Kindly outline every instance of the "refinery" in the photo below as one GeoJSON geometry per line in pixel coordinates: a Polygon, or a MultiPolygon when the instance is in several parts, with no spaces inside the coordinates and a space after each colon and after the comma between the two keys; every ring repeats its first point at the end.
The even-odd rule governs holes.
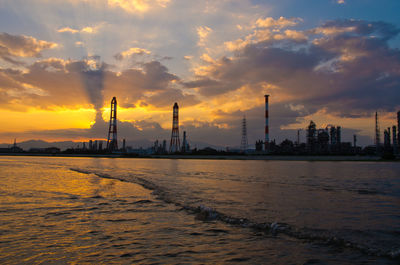
{"type": "Polygon", "coordinates": [[[382,157],[386,159],[394,159],[399,157],[400,135],[400,110],[397,114],[397,124],[384,129],[383,145],[381,141],[378,112],[375,113],[375,127],[374,144],[363,148],[357,145],[357,135],[353,134],[353,142],[342,142],[342,126],[328,125],[323,128],[317,128],[316,122],[310,121],[309,125],[304,129],[297,129],[297,137],[295,141],[287,139],[278,144],[274,140],[270,140],[269,119],[269,95],[264,95],[265,103],[265,130],[264,139],[257,140],[252,148],[247,139],[247,123],[245,115],[242,121],[240,148],[236,149],[228,148],[225,150],[218,150],[208,147],[203,149],[191,148],[188,138],[187,132],[183,131],[182,143],[180,139],[179,124],[179,107],[177,102],[174,103],[172,110],[172,126],[171,137],[168,145],[165,139],[161,141],[155,140],[151,147],[135,149],[126,145],[126,139],[122,139],[119,146],[117,123],[117,100],[114,96],[111,101],[110,112],[110,116],[106,141],[102,139],[92,139],[87,142],[83,142],[75,148],[69,148],[61,152],[60,148],[55,147],[39,148],[31,148],[25,151],[17,145],[16,139],[12,145],[7,148],[0,148],[0,153],[38,153],[53,154],[62,153],[67,154],[108,155],[112,154],[116,155],[135,156],[168,155],[326,155],[344,155],[373,156],[382,157]],[[300,132],[305,129],[306,142],[300,142],[300,132]]]}

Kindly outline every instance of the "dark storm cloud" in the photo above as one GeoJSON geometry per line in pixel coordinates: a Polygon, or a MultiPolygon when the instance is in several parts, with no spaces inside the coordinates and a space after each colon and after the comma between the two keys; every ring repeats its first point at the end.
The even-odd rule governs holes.
{"type": "Polygon", "coordinates": [[[390,111],[399,106],[400,98],[400,50],[389,47],[388,40],[399,34],[399,29],[389,23],[348,20],[328,21],[322,26],[309,32],[310,40],[307,46],[298,45],[294,42],[290,45],[272,45],[268,42],[253,43],[238,51],[231,59],[223,58],[216,62],[209,65],[209,71],[207,76],[200,76],[194,80],[183,84],[188,88],[196,88],[202,95],[212,96],[235,90],[244,85],[256,90],[262,89],[260,84],[265,83],[280,87],[278,92],[293,96],[289,101],[295,105],[303,105],[309,114],[325,108],[332,113],[344,116],[367,115],[372,111],[379,109],[390,111]]]}

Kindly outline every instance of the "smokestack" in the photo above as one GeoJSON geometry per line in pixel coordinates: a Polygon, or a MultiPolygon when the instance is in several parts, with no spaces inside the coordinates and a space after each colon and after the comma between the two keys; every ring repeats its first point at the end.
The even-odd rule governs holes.
{"type": "Polygon", "coordinates": [[[375,138],[376,152],[379,153],[380,145],[380,131],[378,117],[378,112],[376,112],[375,115],[375,138]]]}
{"type": "Polygon", "coordinates": [[[265,139],[264,143],[265,147],[265,151],[269,150],[268,149],[269,143],[269,103],[268,98],[269,100],[269,95],[265,95],[265,129],[265,139]]]}
{"type": "Polygon", "coordinates": [[[398,152],[398,145],[397,132],[397,128],[395,125],[391,127],[393,128],[392,129],[393,149],[394,154],[397,154],[398,152]]]}
{"type": "Polygon", "coordinates": [[[187,147],[187,142],[186,135],[186,131],[184,131],[183,134],[183,136],[182,149],[181,149],[184,154],[187,150],[188,152],[187,147]]]}
{"type": "Polygon", "coordinates": [[[341,127],[339,126],[337,126],[336,130],[337,135],[336,137],[337,143],[340,147],[341,143],[341,127]]]}
{"type": "Polygon", "coordinates": [[[353,136],[353,147],[356,148],[357,146],[357,137],[355,133],[353,136]]]}
{"type": "Polygon", "coordinates": [[[397,114],[397,147],[400,147],[400,111],[398,111],[397,114]]]}
{"type": "Polygon", "coordinates": [[[300,145],[300,130],[297,130],[297,145],[300,145]]]}

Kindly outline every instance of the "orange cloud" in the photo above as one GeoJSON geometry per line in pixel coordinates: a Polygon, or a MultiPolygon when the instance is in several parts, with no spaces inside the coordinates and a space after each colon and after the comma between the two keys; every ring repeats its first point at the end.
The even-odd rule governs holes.
{"type": "Polygon", "coordinates": [[[151,7],[156,6],[162,7],[165,8],[171,0],[108,0],[108,5],[112,7],[119,7],[130,13],[140,13],[147,12],[151,7]]]}
{"type": "MultiPolygon", "coordinates": [[[[271,17],[268,17],[264,19],[260,18],[252,25],[249,28],[253,30],[251,33],[246,36],[232,41],[228,41],[224,42],[225,48],[229,51],[236,51],[242,49],[248,45],[260,42],[271,42],[285,40],[293,40],[299,42],[304,42],[308,40],[307,35],[302,31],[298,31],[289,29],[283,30],[284,28],[296,26],[299,23],[303,21],[301,18],[290,18],[280,17],[279,19],[275,19],[271,17]]],[[[243,30],[243,25],[238,28],[243,30]]]]}
{"type": "Polygon", "coordinates": [[[55,48],[59,46],[57,43],[49,42],[43,40],[39,40],[35,38],[30,36],[20,35],[13,35],[6,33],[0,33],[0,58],[6,61],[17,64],[20,63],[13,58],[16,57],[40,57],[43,50],[47,49],[51,49],[55,48]]]}
{"type": "Polygon", "coordinates": [[[133,47],[125,51],[119,53],[114,56],[117,60],[122,60],[133,55],[138,55],[151,54],[151,52],[149,50],[141,48],[133,47]]]}
{"type": "Polygon", "coordinates": [[[271,17],[268,17],[264,19],[259,18],[255,23],[254,27],[267,28],[280,28],[291,27],[296,25],[303,20],[300,18],[290,18],[280,17],[279,19],[275,19],[271,17]]]}
{"type": "Polygon", "coordinates": [[[206,26],[200,26],[196,28],[198,37],[199,38],[198,45],[199,46],[205,46],[205,41],[206,43],[207,38],[212,31],[212,29],[206,26]]]}
{"type": "Polygon", "coordinates": [[[74,34],[78,33],[93,34],[97,33],[99,30],[104,24],[105,23],[102,23],[96,26],[87,26],[80,29],[75,29],[70,27],[66,27],[58,29],[57,32],[62,33],[69,33],[74,34]]]}
{"type": "Polygon", "coordinates": [[[229,41],[224,43],[226,48],[230,51],[234,51],[242,49],[248,45],[260,42],[269,42],[285,40],[291,40],[301,42],[307,41],[308,39],[307,35],[303,31],[289,30],[289,29],[282,32],[279,30],[275,30],[271,31],[270,29],[262,29],[258,30],[255,30],[250,34],[242,38],[233,41],[229,41]]]}

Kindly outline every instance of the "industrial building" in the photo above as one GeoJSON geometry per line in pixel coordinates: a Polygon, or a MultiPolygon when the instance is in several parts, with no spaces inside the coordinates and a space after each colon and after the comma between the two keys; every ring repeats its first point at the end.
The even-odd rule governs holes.
{"type": "Polygon", "coordinates": [[[391,158],[395,156],[399,156],[400,136],[400,110],[397,113],[397,126],[393,125],[389,127],[384,130],[383,147],[380,143],[380,134],[378,116],[378,112],[376,112],[375,119],[375,146],[377,155],[381,155],[386,158],[391,158]]]}

